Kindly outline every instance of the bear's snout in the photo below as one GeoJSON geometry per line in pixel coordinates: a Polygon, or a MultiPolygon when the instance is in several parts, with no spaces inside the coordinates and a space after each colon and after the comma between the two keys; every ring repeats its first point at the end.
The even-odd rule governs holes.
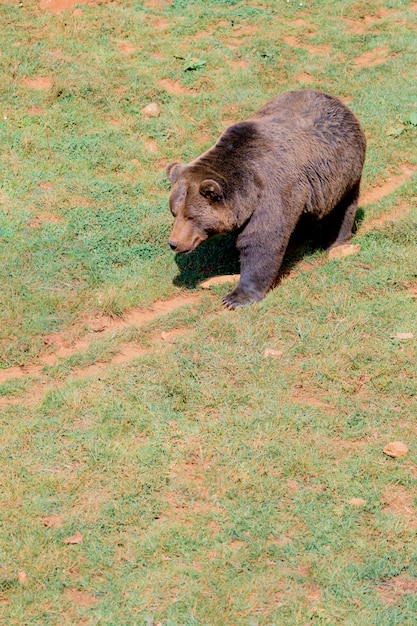
{"type": "Polygon", "coordinates": [[[168,243],[172,250],[178,253],[188,253],[192,251],[203,241],[208,237],[202,233],[194,226],[190,220],[187,220],[177,217],[174,223],[174,226],[169,237],[168,243]]]}

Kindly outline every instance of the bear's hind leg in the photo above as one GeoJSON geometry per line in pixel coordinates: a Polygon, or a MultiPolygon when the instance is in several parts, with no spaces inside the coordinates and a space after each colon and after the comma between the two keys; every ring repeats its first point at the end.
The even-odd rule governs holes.
{"type": "Polygon", "coordinates": [[[325,247],[329,250],[332,248],[348,243],[351,239],[354,220],[358,204],[360,180],[348,193],[345,197],[333,211],[330,215],[324,218],[323,222],[325,242],[325,247]]]}

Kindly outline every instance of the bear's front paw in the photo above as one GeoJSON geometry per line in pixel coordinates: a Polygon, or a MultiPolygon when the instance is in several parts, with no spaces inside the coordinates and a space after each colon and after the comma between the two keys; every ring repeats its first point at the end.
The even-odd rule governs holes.
{"type": "Polygon", "coordinates": [[[224,296],[222,300],[223,303],[228,309],[233,310],[238,307],[248,305],[257,302],[262,299],[261,295],[241,291],[238,287],[224,296]]]}

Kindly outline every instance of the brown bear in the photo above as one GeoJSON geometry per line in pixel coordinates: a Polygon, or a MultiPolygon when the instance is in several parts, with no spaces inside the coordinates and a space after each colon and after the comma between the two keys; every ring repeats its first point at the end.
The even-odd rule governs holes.
{"type": "Polygon", "coordinates": [[[290,238],[302,215],[308,215],[324,222],[328,231],[330,248],[350,241],[358,199],[366,148],[365,136],[356,117],[341,101],[324,93],[311,90],[301,90],[284,93],[265,105],[251,117],[226,129],[214,146],[187,165],[173,163],[166,168],[172,184],[169,203],[175,221],[169,240],[170,247],[177,253],[189,253],[205,240],[217,234],[238,230],[236,244],[239,252],[241,271],[238,286],[223,298],[224,304],[230,309],[262,300],[276,278],[290,238]]]}

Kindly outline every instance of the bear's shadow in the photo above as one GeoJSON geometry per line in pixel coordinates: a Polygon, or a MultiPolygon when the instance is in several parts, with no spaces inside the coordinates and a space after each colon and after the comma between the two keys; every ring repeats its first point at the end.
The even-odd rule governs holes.
{"type": "MultiPolygon", "coordinates": [[[[203,280],[214,276],[234,274],[240,274],[239,254],[236,247],[237,232],[217,236],[205,242],[189,255],[176,254],[175,259],[179,272],[173,282],[177,286],[193,289],[203,280]]],[[[278,285],[281,279],[285,276],[306,256],[317,250],[326,248],[326,226],[322,223],[306,219],[301,219],[290,240],[285,257],[274,282],[274,286],[278,285]]],[[[360,208],[356,214],[353,230],[354,234],[364,218],[364,211],[360,208]]]]}

